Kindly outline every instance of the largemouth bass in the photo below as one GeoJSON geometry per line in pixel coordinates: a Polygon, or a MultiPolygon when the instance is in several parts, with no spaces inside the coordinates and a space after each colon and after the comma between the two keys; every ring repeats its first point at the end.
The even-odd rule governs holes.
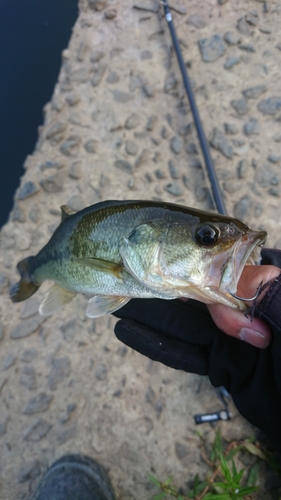
{"type": "Polygon", "coordinates": [[[246,305],[230,295],[236,292],[238,282],[245,264],[259,264],[260,249],[266,238],[266,232],[252,230],[236,219],[169,203],[149,201],[107,201],[88,207],[72,215],[68,206],[62,206],[62,221],[48,242],[37,255],[28,257],[18,263],[17,267],[22,279],[11,288],[10,295],[13,302],[20,302],[34,294],[44,280],[52,280],[56,283],[48,291],[40,305],[39,311],[43,315],[50,315],[72,300],[77,293],[85,294],[90,297],[86,313],[88,317],[97,317],[117,310],[134,297],[172,299],[183,297],[193,298],[206,303],[219,302],[231,307],[243,310],[246,305]]]}

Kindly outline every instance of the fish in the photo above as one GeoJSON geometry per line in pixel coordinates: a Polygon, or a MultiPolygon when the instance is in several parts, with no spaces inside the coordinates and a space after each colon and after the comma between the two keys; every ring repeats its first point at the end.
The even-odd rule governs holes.
{"type": "Polygon", "coordinates": [[[79,292],[89,297],[86,314],[90,319],[117,311],[132,298],[159,298],[169,300],[180,298],[192,298],[208,304],[221,303],[238,310],[246,309],[245,303],[233,296],[237,289],[237,284],[245,265],[251,264],[256,265],[260,263],[260,250],[267,237],[267,232],[252,230],[240,221],[234,218],[166,202],[129,200],[123,201],[112,200],[98,203],[75,213],[66,205],[61,206],[62,217],[60,224],[44,247],[34,256],[30,256],[20,261],[17,266],[21,279],[10,288],[10,297],[13,302],[21,302],[33,295],[45,280],[51,280],[55,283],[47,292],[38,308],[41,315],[52,314],[71,301],[79,292]]]}

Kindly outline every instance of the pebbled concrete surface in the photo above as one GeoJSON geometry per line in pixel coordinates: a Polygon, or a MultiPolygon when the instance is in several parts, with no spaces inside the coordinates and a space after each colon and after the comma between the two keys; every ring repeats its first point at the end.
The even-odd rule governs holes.
{"type": "MultiPolygon", "coordinates": [[[[8,294],[9,285],[17,280],[16,265],[19,260],[38,251],[46,242],[60,221],[60,205],[68,203],[75,211],[104,199],[159,199],[207,209],[213,208],[200,150],[167,27],[158,3],[151,0],[130,1],[80,0],[80,11],[68,48],[62,53],[62,65],[51,101],[44,108],[44,123],[39,128],[38,140],[33,154],[26,159],[25,172],[15,196],[15,203],[9,221],[0,232],[0,399],[0,437],[1,499],[29,499],[41,475],[52,462],[66,453],[77,452],[88,454],[106,466],[119,499],[148,499],[155,491],[147,476],[152,473],[162,480],[173,474],[176,485],[184,488],[197,472],[202,479],[207,468],[201,458],[193,414],[217,410],[220,406],[207,379],[173,370],[149,360],[122,345],[115,337],[113,331],[115,319],[111,316],[92,321],[85,317],[86,301],[82,296],[48,319],[38,316],[38,302],[49,285],[45,283],[34,297],[22,304],[11,304],[8,294]]],[[[187,2],[171,2],[175,24],[199,109],[229,213],[242,219],[254,228],[265,227],[269,234],[268,245],[281,248],[280,229],[281,102],[280,79],[281,48],[280,41],[281,4],[277,1],[268,2],[232,0],[225,2],[191,0],[187,2]]],[[[219,426],[225,439],[249,437],[257,432],[232,408],[234,420],[213,427],[208,424],[200,429],[208,444],[219,426]]],[[[255,498],[273,498],[263,487],[255,498]]]]}

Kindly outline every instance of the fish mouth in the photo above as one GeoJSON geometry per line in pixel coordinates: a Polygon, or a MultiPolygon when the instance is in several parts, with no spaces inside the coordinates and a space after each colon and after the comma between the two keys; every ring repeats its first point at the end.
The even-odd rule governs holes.
{"type": "Polygon", "coordinates": [[[233,244],[231,252],[227,250],[218,253],[213,258],[207,274],[207,278],[203,287],[197,288],[197,300],[204,297],[204,302],[208,303],[217,302],[224,304],[235,309],[243,310],[247,309],[245,303],[233,296],[237,290],[237,286],[245,265],[258,265],[261,259],[260,252],[261,248],[265,242],[267,235],[266,231],[253,231],[249,230],[241,234],[237,241],[233,244]]]}
{"type": "Polygon", "coordinates": [[[238,283],[245,265],[256,265],[260,264],[261,258],[260,251],[266,240],[267,234],[265,231],[250,231],[240,236],[241,237],[234,246],[233,251],[225,263],[221,278],[219,290],[227,292],[230,294],[236,293],[238,283]]]}

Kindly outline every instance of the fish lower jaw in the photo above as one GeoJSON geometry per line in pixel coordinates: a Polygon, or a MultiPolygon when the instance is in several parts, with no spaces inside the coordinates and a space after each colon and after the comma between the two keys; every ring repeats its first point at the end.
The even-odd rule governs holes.
{"type": "Polygon", "coordinates": [[[213,300],[209,303],[220,303],[228,307],[241,311],[246,311],[247,307],[243,301],[237,299],[227,292],[223,293],[216,293],[213,300]]]}
{"type": "Polygon", "coordinates": [[[266,233],[262,231],[259,233],[254,233],[251,235],[246,235],[248,239],[238,241],[234,248],[234,250],[229,257],[223,270],[219,286],[222,289],[228,292],[228,294],[235,293],[237,289],[237,285],[242,274],[243,270],[246,265],[258,265],[261,259],[259,247],[263,246],[266,238],[266,233]]]}
{"type": "Polygon", "coordinates": [[[180,295],[181,297],[190,298],[208,304],[218,303],[241,311],[245,311],[247,307],[242,301],[235,298],[228,292],[219,290],[216,288],[209,287],[205,287],[202,289],[194,287],[189,287],[188,289],[182,290],[180,295]]]}

